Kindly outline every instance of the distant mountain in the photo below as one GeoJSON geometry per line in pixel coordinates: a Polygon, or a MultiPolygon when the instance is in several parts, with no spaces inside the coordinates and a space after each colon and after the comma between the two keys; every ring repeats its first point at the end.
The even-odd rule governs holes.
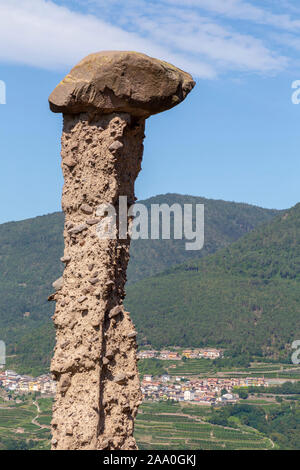
{"type": "Polygon", "coordinates": [[[236,203],[190,196],[184,196],[176,194],[167,194],[153,197],[141,202],[148,208],[149,215],[151,204],[160,204],[164,203],[169,205],[178,204],[182,206],[185,204],[192,204],[195,209],[195,204],[204,204],[205,210],[205,243],[202,251],[185,251],[185,240],[138,240],[132,241],[131,257],[128,269],[128,282],[131,283],[162,271],[171,266],[177,264],[196,258],[201,258],[210,254],[214,253],[218,250],[229,245],[259,225],[269,221],[280,212],[273,210],[263,209],[259,207],[241,203],[236,203]]]}
{"type": "MultiPolygon", "coordinates": [[[[60,261],[63,251],[63,213],[56,213],[18,222],[13,222],[0,225],[0,339],[7,342],[9,354],[15,356],[9,360],[27,371],[33,368],[42,369],[48,366],[53,344],[53,329],[50,317],[53,313],[54,305],[47,302],[47,297],[52,291],[51,283],[62,274],[62,265],[60,261]]],[[[228,245],[261,224],[272,220],[279,212],[248,205],[173,194],[166,194],[142,201],[148,208],[151,203],[205,204],[205,246],[201,252],[185,251],[183,240],[137,240],[132,242],[131,259],[128,271],[128,280],[129,284],[162,271],[174,265],[211,254],[228,245]]]]}
{"type": "Polygon", "coordinates": [[[230,348],[238,352],[286,358],[292,342],[300,338],[300,203],[298,205],[278,216],[269,223],[259,227],[228,247],[200,260],[195,260],[167,270],[163,273],[140,281],[127,289],[126,307],[130,310],[140,335],[140,342],[148,342],[157,348],[168,345],[193,346],[214,345],[230,348]]]}

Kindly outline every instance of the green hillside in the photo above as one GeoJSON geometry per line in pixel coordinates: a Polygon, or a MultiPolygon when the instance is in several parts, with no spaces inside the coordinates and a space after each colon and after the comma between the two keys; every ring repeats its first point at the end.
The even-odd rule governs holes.
{"type": "MultiPolygon", "coordinates": [[[[52,291],[51,283],[62,274],[62,265],[59,260],[63,252],[63,216],[61,212],[31,219],[0,225],[0,339],[7,342],[11,364],[23,371],[42,370],[48,365],[53,345],[53,330],[50,318],[53,312],[54,305],[47,302],[47,297],[52,291]]],[[[129,284],[137,280],[157,273],[177,264],[210,254],[228,245],[250,231],[259,224],[270,221],[278,212],[248,205],[173,194],[168,194],[143,201],[148,207],[152,203],[205,204],[205,246],[201,252],[185,251],[183,240],[138,240],[132,242],[131,259],[128,274],[129,284]]]]}
{"type": "Polygon", "coordinates": [[[286,357],[292,341],[300,338],[300,203],[297,206],[275,218],[271,223],[260,227],[228,247],[211,256],[180,265],[156,276],[141,281],[132,286],[128,286],[126,304],[132,315],[140,335],[140,342],[148,342],[157,347],[168,345],[192,346],[217,345],[252,354],[261,354],[277,357],[286,357]]]}
{"type": "MultiPolygon", "coordinates": [[[[131,257],[128,269],[128,284],[133,282],[163,271],[168,267],[196,258],[203,257],[216,252],[218,250],[229,245],[261,224],[271,221],[278,211],[272,210],[268,210],[246,204],[229,202],[218,200],[213,200],[197,197],[174,194],[168,194],[154,197],[141,202],[147,206],[150,215],[150,205],[166,203],[170,206],[173,204],[192,204],[193,208],[197,204],[204,204],[205,208],[205,243],[202,251],[185,251],[185,240],[136,240],[132,242],[131,257]]],[[[171,224],[173,220],[171,216],[171,224]]]]}
{"type": "Polygon", "coordinates": [[[7,343],[8,354],[13,355],[17,354],[16,365],[28,364],[28,371],[31,371],[31,365],[39,365],[39,371],[48,366],[53,345],[53,331],[50,319],[54,306],[46,301],[52,290],[51,284],[62,272],[62,266],[59,259],[62,255],[63,247],[62,233],[63,217],[61,213],[53,214],[17,222],[0,225],[0,337],[7,343]]]}

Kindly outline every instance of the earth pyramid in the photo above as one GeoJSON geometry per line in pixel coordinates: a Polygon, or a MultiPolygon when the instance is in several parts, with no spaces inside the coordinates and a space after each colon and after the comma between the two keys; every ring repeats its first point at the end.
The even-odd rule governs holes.
{"type": "MultiPolygon", "coordinates": [[[[49,97],[50,109],[56,113],[63,113],[63,129],[61,145],[62,167],[64,179],[62,206],[65,216],[64,237],[65,249],[62,261],[65,265],[63,277],[54,283],[55,292],[48,300],[56,300],[56,309],[53,317],[56,329],[56,345],[50,370],[58,382],[52,422],[52,450],[129,450],[137,448],[133,435],[135,418],[141,398],[136,355],[136,331],[128,313],[123,306],[126,271],[129,258],[130,238],[127,228],[119,229],[119,196],[126,196],[129,207],[135,202],[134,184],[141,168],[145,127],[145,120],[152,115],[169,109],[182,102],[195,85],[191,76],[170,64],[136,52],[109,51],[92,54],[83,59],[58,85],[49,97]],[[115,207],[116,217],[115,229],[112,234],[103,224],[108,219],[105,207],[115,207]]],[[[128,227],[133,220],[129,216],[128,227]]]]}

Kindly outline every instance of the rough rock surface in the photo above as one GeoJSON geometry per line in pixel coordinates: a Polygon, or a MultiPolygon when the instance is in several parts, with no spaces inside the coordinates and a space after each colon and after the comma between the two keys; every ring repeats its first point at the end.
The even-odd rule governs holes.
{"type": "Polygon", "coordinates": [[[129,259],[130,238],[118,233],[119,205],[119,196],[126,196],[130,206],[134,201],[134,182],[141,168],[145,123],[145,119],[151,115],[171,108],[180,103],[192,89],[195,83],[190,75],[169,64],[136,52],[121,52],[115,51],[93,54],[83,59],[55,89],[49,99],[51,111],[65,113],[62,140],[62,166],[65,182],[63,190],[62,205],[65,216],[65,252],[61,260],[65,265],[63,277],[53,284],[56,292],[48,298],[57,302],[53,319],[56,327],[56,346],[51,366],[51,370],[58,383],[52,423],[52,449],[78,450],[91,449],[124,450],[137,449],[133,436],[134,420],[141,401],[141,396],[136,357],[136,330],[122,304],[125,294],[126,271],[129,259]],[[105,232],[105,213],[97,209],[104,203],[113,205],[117,213],[117,227],[111,239],[100,239],[100,234],[105,232]]]}
{"type": "MultiPolygon", "coordinates": [[[[65,112],[69,114],[96,111],[100,113],[127,112],[135,116],[146,117],[169,109],[180,103],[192,89],[195,83],[190,75],[168,63],[164,62],[141,53],[125,51],[104,51],[87,56],[77,65],[70,72],[51,94],[49,99],[51,110],[55,112],[65,112]]],[[[65,161],[67,166],[72,166],[74,162],[72,156],[65,161]]]]}
{"type": "Polygon", "coordinates": [[[57,392],[52,423],[52,449],[135,449],[136,445],[133,436],[134,421],[141,398],[136,358],[136,343],[133,325],[122,304],[125,293],[126,270],[129,258],[129,240],[100,240],[97,235],[98,224],[86,224],[89,218],[96,218],[97,207],[102,203],[116,204],[120,195],[127,195],[132,201],[134,197],[134,182],[140,170],[143,150],[144,120],[133,121],[129,114],[112,114],[101,116],[91,123],[86,113],[73,116],[65,115],[62,139],[62,167],[65,180],[62,203],[65,214],[65,249],[63,261],[67,261],[63,276],[63,286],[56,296],[57,304],[54,318],[57,342],[51,368],[58,382],[57,392]],[[114,142],[122,142],[120,150],[109,150],[114,142]],[[66,159],[73,159],[76,163],[73,168],[65,164],[66,159]]]}

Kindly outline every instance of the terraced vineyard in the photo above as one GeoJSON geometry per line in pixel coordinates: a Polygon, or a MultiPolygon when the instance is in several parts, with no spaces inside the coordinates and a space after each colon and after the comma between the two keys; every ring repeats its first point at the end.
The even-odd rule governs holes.
{"type": "Polygon", "coordinates": [[[273,449],[274,445],[270,439],[250,428],[246,431],[241,429],[235,430],[204,422],[205,416],[209,415],[210,409],[196,405],[192,405],[160,403],[144,403],[137,418],[135,429],[135,435],[140,449],[151,450],[165,450],[169,449],[178,450],[263,450],[273,449]]]}
{"type": "Polygon", "coordinates": [[[173,376],[176,375],[194,375],[207,374],[207,373],[211,374],[215,372],[216,368],[211,361],[204,359],[189,359],[185,361],[166,361],[166,365],[168,362],[168,374],[173,376]]]}
{"type": "Polygon", "coordinates": [[[0,404],[0,450],[4,450],[8,449],[15,450],[25,450],[29,449],[34,450],[45,450],[49,448],[50,436],[50,430],[42,427],[37,424],[34,424],[35,418],[38,414],[37,409],[30,398],[23,403],[18,404],[9,402],[10,403],[0,404]]]}
{"type": "MultiPolygon", "coordinates": [[[[214,361],[203,359],[185,359],[187,360],[168,361],[170,360],[159,361],[161,365],[169,375],[174,376],[203,376],[203,375],[212,377],[216,376],[245,377],[259,377],[295,379],[300,379],[300,369],[299,365],[285,364],[252,363],[248,368],[232,366],[220,368],[220,361],[217,366],[214,361]]],[[[147,359],[149,368],[151,360],[147,359]]],[[[150,373],[145,368],[144,373],[150,373]]],[[[145,360],[140,361],[142,364],[145,360]]],[[[154,370],[153,374],[156,375],[154,370]]]]}
{"type": "MultiPolygon", "coordinates": [[[[176,403],[172,404],[167,402],[153,403],[148,402],[143,404],[137,417],[135,435],[140,449],[150,450],[155,449],[189,450],[201,449],[205,450],[256,449],[273,449],[273,442],[262,434],[250,428],[233,429],[211,424],[204,421],[210,416],[210,408],[201,406],[176,403]]],[[[17,404],[13,402],[0,403],[0,450],[8,449],[17,450],[21,449],[40,450],[50,449],[50,433],[48,428],[43,426],[50,426],[52,399],[40,399],[36,402],[29,396],[23,403],[17,404]]]]}

